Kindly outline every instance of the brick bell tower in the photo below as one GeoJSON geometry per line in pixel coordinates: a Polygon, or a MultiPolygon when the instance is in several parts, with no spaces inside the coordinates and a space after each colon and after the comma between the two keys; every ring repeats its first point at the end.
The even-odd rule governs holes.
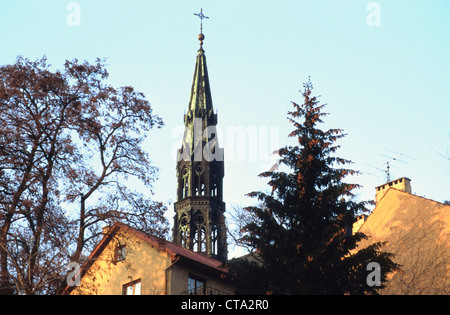
{"type": "MultiPolygon", "coordinates": [[[[174,205],[175,211],[173,233],[173,241],[189,249],[223,261],[227,261],[227,234],[224,214],[225,206],[223,199],[224,151],[219,147],[216,130],[217,116],[213,109],[209,80],[203,43],[205,37],[201,31],[199,36],[200,44],[196,61],[188,110],[184,117],[185,128],[182,145],[177,154],[177,201],[174,205]]],[[[198,16],[202,19],[206,17],[201,12],[198,16]]]]}

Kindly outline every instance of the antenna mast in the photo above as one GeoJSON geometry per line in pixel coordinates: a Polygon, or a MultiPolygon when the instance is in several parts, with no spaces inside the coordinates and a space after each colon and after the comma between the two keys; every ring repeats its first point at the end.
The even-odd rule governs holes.
{"type": "MultiPolygon", "coordinates": [[[[395,161],[400,162],[404,164],[408,164],[409,163],[405,161],[400,159],[400,157],[404,157],[409,159],[416,160],[415,158],[402,153],[397,152],[389,149],[386,149],[389,151],[393,153],[392,156],[381,154],[380,155],[388,159],[388,160],[379,167],[370,164],[367,164],[367,165],[385,173],[386,178],[386,182],[390,182],[391,180],[391,168],[393,167],[392,162],[395,161]],[[380,167],[383,167],[383,169],[381,168],[380,167]]],[[[368,174],[375,176],[377,176],[369,173],[368,174]]]]}
{"type": "Polygon", "coordinates": [[[415,159],[415,158],[409,156],[402,153],[387,149],[389,151],[397,155],[397,156],[394,157],[382,154],[381,155],[389,159],[388,161],[384,163],[386,166],[386,171],[387,182],[389,182],[391,181],[390,170],[391,166],[390,163],[394,161],[397,161],[406,164],[408,164],[409,163],[405,161],[398,158],[403,157],[404,157],[416,160],[415,159]]]}

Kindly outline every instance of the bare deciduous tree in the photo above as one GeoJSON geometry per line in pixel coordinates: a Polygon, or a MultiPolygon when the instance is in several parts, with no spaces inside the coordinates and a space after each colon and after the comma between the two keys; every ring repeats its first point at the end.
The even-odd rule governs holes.
{"type": "Polygon", "coordinates": [[[0,197],[0,289],[2,293],[20,293],[25,294],[56,293],[56,284],[69,260],[82,261],[84,249],[90,250],[100,231],[100,223],[108,224],[116,220],[121,220],[160,235],[168,232],[167,222],[163,215],[167,206],[151,200],[151,187],[156,177],[157,169],[151,165],[148,156],[141,146],[148,132],[163,125],[161,119],[152,113],[152,108],[142,93],[137,92],[131,87],[115,88],[105,83],[108,74],[103,61],[98,59],[94,64],[66,61],[63,71],[52,71],[45,58],[33,62],[19,56],[15,64],[0,67],[0,197]],[[127,188],[127,181],[131,176],[144,184],[148,193],[141,193],[127,188]]]}

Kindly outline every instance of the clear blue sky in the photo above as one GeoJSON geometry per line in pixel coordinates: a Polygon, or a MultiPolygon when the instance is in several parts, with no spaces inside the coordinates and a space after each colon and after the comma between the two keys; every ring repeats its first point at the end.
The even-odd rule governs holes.
{"type": "MultiPolygon", "coordinates": [[[[315,88],[313,92],[321,96],[321,101],[328,104],[325,128],[342,128],[349,135],[341,141],[339,155],[354,161],[353,167],[366,173],[351,180],[364,186],[358,193],[361,200],[374,199],[374,187],[384,182],[383,165],[391,157],[398,157],[406,163],[392,162],[391,179],[406,176],[411,178],[413,193],[439,201],[450,199],[450,162],[440,155],[450,152],[450,0],[344,0],[303,1],[299,0],[239,1],[134,0],[128,1],[80,0],[75,2],[80,8],[80,26],[69,26],[66,19],[73,12],[66,7],[72,1],[54,0],[0,0],[0,64],[13,63],[18,54],[35,60],[45,54],[54,68],[61,68],[65,59],[76,58],[93,62],[96,57],[108,57],[111,84],[117,86],[130,85],[143,92],[165,122],[164,129],[150,133],[146,146],[155,165],[160,168],[160,178],[155,187],[155,199],[174,202],[176,187],[174,149],[179,146],[184,112],[187,108],[198,42],[199,20],[193,14],[202,8],[210,19],[204,21],[205,49],[207,58],[214,105],[219,114],[219,126],[226,156],[225,199],[229,208],[235,205],[247,205],[254,201],[243,196],[249,191],[267,189],[265,182],[256,176],[270,166],[267,154],[272,147],[288,144],[287,135],[292,129],[286,118],[292,101],[302,102],[299,90],[310,75],[315,88]],[[256,157],[249,151],[238,157],[239,146],[230,134],[240,127],[257,133],[256,157]],[[401,158],[392,151],[405,154],[401,158]],[[378,18],[378,24],[370,26],[378,18]]],[[[174,215],[170,205],[169,216],[174,215]]]]}

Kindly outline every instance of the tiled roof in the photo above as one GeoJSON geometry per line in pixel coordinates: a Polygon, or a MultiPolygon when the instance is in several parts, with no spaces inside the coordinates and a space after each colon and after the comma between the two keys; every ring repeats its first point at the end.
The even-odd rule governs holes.
{"type": "Polygon", "coordinates": [[[194,251],[185,248],[180,245],[174,243],[155,236],[148,234],[124,224],[119,222],[116,222],[113,227],[119,228],[136,236],[150,244],[158,248],[167,252],[173,256],[180,256],[221,271],[227,270],[223,267],[223,262],[194,251]]]}
{"type": "MultiPolygon", "coordinates": [[[[97,259],[109,242],[118,231],[122,230],[131,234],[148,243],[158,249],[167,252],[174,261],[177,257],[183,257],[189,260],[211,268],[221,272],[226,272],[226,268],[223,266],[223,262],[216,259],[205,256],[201,254],[185,248],[179,245],[155,236],[143,232],[120,222],[116,222],[108,231],[103,238],[90,255],[85,265],[81,269],[82,276],[84,275],[96,259],[97,259]]],[[[66,295],[70,293],[74,287],[67,286],[62,294],[66,295]]]]}

